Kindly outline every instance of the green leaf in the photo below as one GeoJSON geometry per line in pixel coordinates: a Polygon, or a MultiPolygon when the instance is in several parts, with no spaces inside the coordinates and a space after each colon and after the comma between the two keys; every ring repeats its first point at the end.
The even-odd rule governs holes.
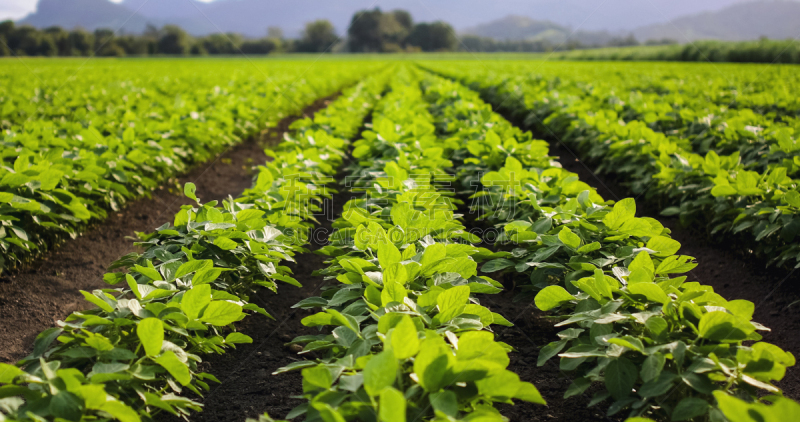
{"type": "Polygon", "coordinates": [[[108,400],[99,409],[109,414],[114,418],[121,422],[140,422],[141,420],[137,412],[126,405],[118,401],[112,401],[108,400]]]}
{"type": "Polygon", "coordinates": [[[652,317],[648,318],[645,324],[646,328],[652,333],[655,338],[658,338],[667,333],[668,324],[664,318],[657,316],[652,317]]]}
{"type": "Polygon", "coordinates": [[[447,373],[448,375],[451,360],[450,349],[439,336],[425,339],[420,346],[420,351],[415,358],[413,368],[419,379],[419,383],[426,391],[431,392],[437,391],[448,383],[447,373]]]}
{"type": "Polygon", "coordinates": [[[248,344],[253,343],[253,339],[251,337],[239,332],[233,332],[227,335],[225,339],[225,343],[234,344],[248,344]]]}
{"type": "Polygon", "coordinates": [[[659,285],[654,284],[641,282],[643,283],[637,283],[629,284],[627,287],[628,292],[635,295],[643,295],[648,300],[653,302],[665,304],[671,301],[670,299],[659,285]]]}
{"type": "Polygon", "coordinates": [[[402,284],[395,282],[391,282],[385,284],[383,289],[381,293],[381,302],[382,306],[386,306],[389,303],[394,302],[403,303],[405,298],[407,297],[407,291],[402,284]]]}
{"type": "Polygon", "coordinates": [[[364,380],[364,387],[367,393],[371,396],[377,396],[385,388],[390,386],[394,383],[398,366],[397,361],[392,353],[388,351],[384,351],[372,357],[365,367],[363,372],[364,380]]]}
{"type": "Polygon", "coordinates": [[[481,269],[482,272],[487,273],[495,272],[509,267],[513,267],[515,264],[514,262],[503,258],[498,259],[490,260],[483,265],[481,269]]]}
{"type": "Polygon", "coordinates": [[[458,403],[456,394],[453,391],[445,390],[439,392],[433,393],[429,395],[429,400],[431,405],[435,411],[441,412],[451,417],[456,417],[458,410],[458,403]]]}
{"type": "Polygon", "coordinates": [[[567,226],[563,226],[561,231],[558,234],[559,240],[567,246],[573,249],[577,249],[580,245],[581,241],[580,237],[572,232],[567,226]]]}
{"type": "Polygon", "coordinates": [[[485,331],[467,331],[461,337],[458,343],[459,347],[456,356],[459,362],[474,360],[480,360],[482,365],[488,365],[498,370],[506,368],[510,362],[507,352],[500,344],[494,341],[494,336],[491,332],[485,331]]]}
{"type": "Polygon", "coordinates": [[[790,190],[784,194],[783,200],[788,204],[796,208],[800,208],[800,193],[796,190],[790,190]]]}
{"type": "MultiPolygon", "coordinates": [[[[383,273],[383,281],[385,285],[392,284],[396,284],[403,285],[410,281],[407,279],[409,278],[408,271],[404,265],[398,262],[393,264],[387,268],[388,267],[384,267],[385,269],[383,273]]],[[[418,265],[413,263],[409,265],[418,265]]]]}
{"type": "Polygon", "coordinates": [[[507,224],[503,227],[506,232],[519,231],[523,231],[532,225],[530,222],[522,220],[518,220],[507,224]]]}
{"type": "Polygon", "coordinates": [[[755,327],[748,321],[722,311],[715,311],[704,314],[700,320],[698,327],[700,337],[713,341],[726,342],[734,342],[744,340],[755,331],[755,327]]]}
{"type": "Polygon", "coordinates": [[[439,306],[440,312],[445,312],[447,310],[465,306],[469,300],[470,288],[467,286],[459,286],[448,289],[437,296],[437,305],[439,306]]]}
{"type": "Polygon", "coordinates": [[[64,173],[58,170],[52,168],[42,172],[39,176],[41,183],[40,189],[46,191],[50,191],[56,188],[62,177],[63,177],[64,173]]]}
{"type": "Polygon", "coordinates": [[[55,418],[62,418],[65,420],[74,420],[76,421],[81,419],[83,402],[73,394],[67,391],[62,390],[57,393],[50,399],[49,410],[55,418]]]}
{"type": "Polygon", "coordinates": [[[406,422],[406,400],[402,392],[390,387],[388,388],[384,388],[380,393],[379,416],[381,422],[406,422]]]}
{"type": "Polygon", "coordinates": [[[184,195],[191,199],[195,200],[199,205],[199,201],[196,195],[196,187],[194,183],[189,182],[184,185],[184,195]]]}
{"type": "Polygon", "coordinates": [[[303,391],[306,392],[319,390],[321,389],[326,390],[331,388],[333,381],[330,371],[324,366],[320,365],[309,368],[302,369],[303,385],[303,391]]]}
{"type": "Polygon", "coordinates": [[[151,268],[153,264],[149,264],[151,267],[143,267],[135,264],[133,270],[153,280],[158,281],[163,281],[163,278],[159,272],[155,268],[151,268]]]}
{"type": "Polygon", "coordinates": [[[503,370],[492,373],[490,376],[477,380],[475,383],[481,394],[501,400],[507,400],[515,397],[520,388],[521,383],[517,374],[507,370],[503,370]]]}
{"type": "Polygon", "coordinates": [[[647,357],[643,363],[641,368],[640,375],[643,381],[646,382],[650,381],[658,377],[661,373],[666,362],[666,358],[664,354],[656,353],[647,357]]]}
{"type": "Polygon", "coordinates": [[[676,374],[669,372],[662,372],[659,376],[643,384],[637,391],[640,396],[649,398],[658,397],[667,394],[673,386],[675,381],[680,378],[676,374]]]}
{"type": "Polygon", "coordinates": [[[636,211],[636,207],[635,200],[631,198],[626,198],[616,203],[613,208],[603,219],[603,223],[611,229],[616,230],[620,228],[625,222],[634,218],[636,211]]]}
{"type": "Polygon", "coordinates": [[[86,300],[97,306],[104,311],[110,313],[114,311],[114,307],[113,307],[106,301],[100,298],[93,294],[89,293],[85,291],[80,291],[86,300]]]}
{"type": "Polygon", "coordinates": [[[643,352],[644,348],[643,344],[641,340],[635,337],[629,336],[622,336],[609,339],[608,343],[612,344],[616,344],[639,352],[643,352]]]}
{"type": "Polygon", "coordinates": [[[422,266],[421,272],[426,276],[431,276],[435,269],[435,265],[440,261],[446,258],[446,249],[445,245],[438,243],[426,247],[420,262],[422,266]]]}
{"type": "Polygon", "coordinates": [[[113,285],[118,283],[125,279],[130,274],[118,273],[105,273],[103,276],[103,280],[108,284],[113,285]]]}
{"type": "Polygon", "coordinates": [[[182,264],[178,269],[175,274],[175,278],[179,278],[191,273],[207,269],[213,268],[213,260],[194,260],[182,264]]]}
{"type": "Polygon", "coordinates": [[[561,340],[559,341],[551,342],[540,349],[539,355],[537,361],[537,366],[543,366],[548,360],[557,355],[567,345],[567,340],[561,340]]]}
{"type": "Polygon", "coordinates": [[[605,370],[605,385],[610,394],[617,400],[622,400],[630,395],[638,377],[638,370],[634,363],[624,357],[620,357],[611,361],[607,366],[605,370]]]}
{"type": "Polygon", "coordinates": [[[192,278],[192,284],[195,286],[210,283],[218,279],[223,270],[219,268],[205,268],[207,269],[202,269],[196,272],[192,278]]]}
{"type": "Polygon", "coordinates": [[[655,255],[660,257],[664,257],[675,254],[680,248],[680,243],[670,238],[662,236],[655,236],[649,240],[647,244],[647,248],[656,251],[655,255]]]}
{"type": "Polygon", "coordinates": [[[164,330],[162,321],[157,318],[147,318],[140,321],[137,325],[137,335],[144,348],[147,355],[152,357],[158,355],[161,351],[162,345],[164,338],[164,330]]]}
{"type": "Polygon", "coordinates": [[[514,397],[515,398],[529,402],[543,405],[547,404],[536,387],[532,384],[527,382],[520,382],[519,387],[514,397]]]}
{"type": "Polygon", "coordinates": [[[396,359],[401,360],[407,359],[417,354],[419,350],[419,340],[416,326],[408,315],[403,315],[402,319],[395,327],[391,334],[391,340],[392,350],[396,359]]]}
{"type": "Polygon", "coordinates": [[[235,241],[229,238],[220,236],[214,240],[213,244],[221,249],[226,250],[231,250],[235,249],[239,244],[235,241]]]}
{"type": "Polygon", "coordinates": [[[242,306],[226,301],[212,301],[206,308],[200,319],[202,321],[217,326],[222,326],[230,324],[238,320],[242,314],[242,306]]]}
{"type": "Polygon", "coordinates": [[[712,196],[716,197],[727,196],[731,196],[735,195],[739,192],[728,183],[723,184],[717,184],[710,192],[712,196]]]}
{"type": "Polygon", "coordinates": [[[315,314],[308,316],[302,319],[301,322],[304,326],[310,327],[330,325],[338,325],[338,323],[334,321],[334,317],[332,314],[325,312],[320,312],[315,314]]]}
{"type": "Polygon", "coordinates": [[[394,244],[386,242],[388,243],[381,243],[378,249],[378,257],[381,268],[387,269],[393,265],[398,263],[402,260],[402,256],[400,252],[394,244]]]}
{"type": "Polygon", "coordinates": [[[191,374],[188,367],[178,359],[174,352],[170,351],[166,351],[160,356],[153,359],[153,360],[165,369],[180,383],[185,386],[191,382],[191,374]]]}
{"type": "Polygon", "coordinates": [[[203,310],[212,301],[211,286],[207,284],[203,284],[192,288],[190,291],[185,292],[181,300],[181,308],[189,319],[197,319],[203,310]]]}
{"type": "Polygon", "coordinates": [[[601,249],[602,245],[598,242],[594,242],[581,246],[578,250],[579,253],[585,254],[601,249]]]}
{"type": "Polygon", "coordinates": [[[541,311],[547,311],[573,300],[577,299],[563,288],[562,286],[547,286],[539,292],[535,297],[535,304],[541,311]]]}
{"type": "Polygon", "coordinates": [[[41,357],[47,350],[56,338],[60,336],[63,331],[61,328],[53,327],[45,330],[38,334],[34,342],[33,353],[32,351],[31,357],[36,358],[34,359],[41,357]]]}
{"type": "Polygon", "coordinates": [[[705,414],[709,410],[709,405],[705,400],[693,397],[686,397],[679,402],[674,408],[671,419],[673,421],[682,421],[694,419],[705,414]]]}
{"type": "Polygon", "coordinates": [[[655,269],[654,264],[648,252],[646,251],[640,251],[637,255],[631,262],[628,267],[631,272],[639,270],[643,270],[652,278],[655,273],[655,269]]]}
{"type": "Polygon", "coordinates": [[[0,363],[0,384],[8,384],[12,383],[14,378],[24,374],[24,371],[17,367],[16,366],[4,363],[0,363]]]}

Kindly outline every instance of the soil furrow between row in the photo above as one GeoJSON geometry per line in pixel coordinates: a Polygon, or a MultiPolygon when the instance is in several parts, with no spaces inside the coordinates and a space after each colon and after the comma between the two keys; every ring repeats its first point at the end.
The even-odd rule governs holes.
{"type": "Polygon", "coordinates": [[[75,239],[68,240],[22,269],[4,274],[0,279],[0,350],[0,362],[13,362],[25,356],[31,349],[36,335],[72,313],[90,307],[79,291],[111,287],[101,279],[110,264],[121,256],[136,250],[131,239],[138,232],[148,232],[171,220],[182,205],[194,203],[176,187],[188,182],[196,183],[198,197],[203,201],[222,200],[230,196],[235,197],[253,184],[251,168],[267,160],[263,147],[281,141],[284,133],[292,122],[304,116],[311,116],[339,94],[316,101],[305,109],[301,116],[286,117],[275,127],[231,148],[210,161],[197,166],[191,171],[154,191],[151,198],[136,200],[118,212],[109,214],[109,218],[92,226],[75,239]]]}

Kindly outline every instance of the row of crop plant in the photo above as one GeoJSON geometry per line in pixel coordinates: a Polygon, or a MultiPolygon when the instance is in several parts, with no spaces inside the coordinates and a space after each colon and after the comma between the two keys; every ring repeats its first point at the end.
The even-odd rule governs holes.
{"type": "Polygon", "coordinates": [[[331,194],[326,188],[342,161],[347,141],[341,136],[350,136],[383,93],[388,73],[384,72],[349,89],[314,118],[296,121],[286,139],[271,152],[272,160],[259,167],[255,185],[237,198],[203,204],[196,198],[193,184],[185,185],[185,194],[197,201],[197,205],[182,207],[173,220],[135,242],[144,252],[126,255],[111,266],[124,271],[107,273],[104,278],[109,284],[127,286],[84,292],[85,299],[97,307],[74,313],[37,337],[31,354],[14,365],[0,364],[0,421],[72,421],[113,419],[125,422],[151,421],[160,411],[184,416],[201,408],[201,404],[183,393],[186,389],[200,396],[211,382],[220,382],[212,375],[198,371],[203,354],[220,353],[237,344],[253,342],[251,338],[235,330],[234,323],[253,313],[269,314],[248,299],[252,291],[261,286],[277,292],[279,282],[300,286],[284,263],[303,250],[320,202],[331,194]]]}
{"type": "MultiPolygon", "coordinates": [[[[710,112],[708,119],[701,117],[702,109],[693,114],[693,122],[684,123],[685,133],[675,130],[660,131],[649,126],[646,119],[620,120],[620,102],[602,100],[590,101],[594,91],[584,89],[583,94],[562,94],[547,83],[526,76],[500,70],[466,71],[456,65],[438,64],[430,67],[443,74],[461,81],[481,92],[488,102],[519,117],[541,134],[573,147],[601,173],[613,174],[633,193],[663,208],[663,215],[678,215],[683,223],[706,228],[712,238],[729,237],[739,242],[741,250],[752,250],[771,264],[792,268],[800,264],[800,195],[798,188],[800,169],[800,144],[797,139],[798,122],[795,117],[772,123],[759,119],[751,125],[746,119],[736,118],[721,121],[710,112]]],[[[760,115],[749,113],[754,119],[760,115]]]]}
{"type": "Polygon", "coordinates": [[[741,420],[740,409],[750,409],[768,420],[781,420],[774,415],[800,415],[800,405],[780,397],[781,391],[771,383],[782,378],[787,367],[796,364],[793,355],[761,340],[758,330],[769,330],[752,320],[754,304],[744,300],[726,300],[705,285],[690,281],[682,275],[697,265],[692,257],[677,255],[680,245],[656,219],[636,217],[636,201],[628,198],[611,205],[575,175],[563,169],[547,155],[542,142],[533,139],[495,113],[477,94],[458,84],[432,75],[423,82],[440,135],[464,147],[453,154],[464,160],[456,179],[467,183],[480,179],[481,190],[471,197],[473,207],[487,223],[502,230],[496,244],[495,258],[481,267],[483,273],[508,272],[534,292],[536,307],[551,314],[565,330],[559,333],[559,339],[540,350],[539,365],[558,355],[561,369],[575,375],[566,396],[581,394],[594,384],[601,386],[590,404],[607,402],[610,416],[626,410],[630,417],[650,417],[661,420],[741,420]],[[765,399],[775,405],[747,404],[739,399],[758,404],[762,393],[773,394],[765,399]]]}
{"type": "MultiPolygon", "coordinates": [[[[305,403],[287,415],[313,421],[504,421],[494,404],[516,399],[545,404],[535,387],[508,370],[510,346],[494,340],[491,326],[512,324],[480,303],[480,295],[500,292],[502,284],[480,273],[506,272],[535,297],[535,304],[568,328],[540,354],[540,363],[559,355],[561,368],[575,376],[567,395],[579,394],[598,384],[593,404],[609,401],[609,415],[625,410],[632,417],[665,420],[785,420],[797,417],[800,407],[772,385],[794,362],[794,356],[760,340],[761,325],[752,321],[753,303],[722,298],[710,288],[678,275],[695,267],[694,258],[676,255],[680,246],[657,220],[635,217],[636,204],[631,198],[611,204],[548,156],[547,144],[512,126],[465,86],[405,66],[362,82],[313,119],[299,120],[259,172],[253,188],[234,200],[182,208],[173,222],[140,239],[145,252],[124,257],[114,265],[127,271],[105,276],[110,284],[126,282],[128,287],[84,294],[96,309],[76,313],[38,337],[32,354],[17,365],[0,365],[1,413],[6,420],[75,420],[109,418],[125,421],[151,420],[160,411],[186,415],[201,404],[181,395],[184,388],[200,394],[215,378],[196,369],[202,356],[251,339],[230,328],[248,313],[266,312],[246,300],[255,285],[275,289],[278,281],[297,284],[283,263],[303,248],[319,201],[330,194],[324,187],[344,161],[348,135],[353,134],[375,103],[371,126],[353,146],[348,179],[362,196],[348,201],[329,245],[319,251],[331,258],[317,274],[337,281],[319,296],[303,300],[296,306],[320,311],[302,320],[306,326],[322,327],[324,333],[294,339],[317,357],[276,371],[302,370],[305,403]],[[478,187],[470,205],[489,224],[501,230],[501,236],[487,249],[455,213],[465,191],[478,187]],[[378,101],[391,74],[391,92],[378,101]]],[[[191,184],[185,194],[195,197],[191,184]]]]}
{"type": "Polygon", "coordinates": [[[144,196],[193,165],[204,162],[264,128],[275,126],[283,117],[298,113],[316,99],[338,92],[383,65],[356,63],[321,64],[306,72],[302,63],[274,63],[258,71],[244,71],[224,62],[205,63],[201,72],[193,62],[128,63],[105,62],[85,69],[77,68],[68,83],[61,79],[73,69],[63,68],[56,72],[43,62],[36,77],[29,77],[27,67],[10,66],[2,71],[14,83],[2,89],[2,119],[3,139],[0,153],[0,271],[15,267],[63,239],[76,236],[90,222],[105,218],[109,211],[117,211],[130,200],[144,196]]]}
{"type": "Polygon", "coordinates": [[[780,391],[770,383],[781,378],[795,357],[773,345],[757,341],[763,326],[751,321],[753,303],[726,300],[707,286],[670,275],[685,273],[696,266],[693,258],[675,254],[680,246],[656,219],[635,218],[635,201],[626,199],[612,206],[573,174],[562,169],[547,155],[547,144],[512,126],[466,87],[432,76],[424,76],[422,97],[411,74],[398,76],[392,91],[376,109],[372,128],[354,146],[350,178],[364,196],[348,202],[329,246],[320,251],[332,258],[319,274],[338,282],[318,297],[307,298],[295,306],[322,310],[302,320],[305,325],[336,327],[322,334],[295,338],[317,359],[298,362],[276,372],[302,369],[305,403],[287,415],[312,421],[503,420],[501,414],[484,404],[516,398],[542,403],[536,389],[504,369],[508,362],[502,343],[493,342],[489,324],[509,324],[506,319],[477,303],[478,293],[496,293],[499,283],[476,272],[480,262],[484,273],[506,270],[517,278],[541,310],[552,311],[560,326],[571,326],[541,351],[540,364],[558,355],[563,369],[576,377],[566,396],[584,393],[594,382],[601,386],[591,405],[607,401],[610,416],[627,409],[631,419],[686,420],[741,420],[780,420],[800,414],[798,404],[779,397],[780,391]],[[475,212],[503,232],[491,249],[473,246],[479,242],[453,212],[460,200],[453,193],[469,191],[477,182],[481,189],[470,198],[475,212]],[[759,390],[774,394],[759,402],[759,390]]]}
{"type": "Polygon", "coordinates": [[[536,388],[508,370],[510,346],[494,340],[491,324],[509,325],[509,321],[479,304],[479,295],[500,292],[499,282],[477,275],[477,264],[493,256],[488,250],[470,245],[479,240],[468,232],[456,214],[450,171],[453,163],[447,159],[436,135],[415,72],[405,68],[391,83],[392,91],[380,102],[373,113],[372,130],[365,131],[354,147],[349,179],[363,196],[349,200],[328,246],[320,251],[330,257],[327,267],[318,274],[338,281],[320,296],[302,300],[297,306],[321,311],[303,319],[303,325],[331,327],[322,334],[297,338],[292,341],[306,345],[302,353],[316,352],[318,359],[297,362],[276,373],[302,368],[304,395],[309,401],[289,413],[288,419],[304,415],[307,421],[373,421],[396,422],[418,420],[454,421],[459,420],[504,421],[492,403],[518,399],[544,404],[536,388]]]}

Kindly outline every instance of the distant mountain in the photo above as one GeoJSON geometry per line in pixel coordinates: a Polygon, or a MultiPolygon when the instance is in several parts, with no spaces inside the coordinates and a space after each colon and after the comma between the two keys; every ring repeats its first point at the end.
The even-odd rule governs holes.
{"type": "MultiPolygon", "coordinates": [[[[194,0],[122,0],[119,4],[146,17],[160,19],[184,18],[188,15],[193,15],[192,10],[204,10],[211,5],[209,3],[196,1],[194,0]]],[[[225,3],[225,0],[216,0],[216,3],[225,3]]]]}
{"type": "Polygon", "coordinates": [[[45,28],[51,26],[59,26],[70,29],[77,27],[82,27],[89,30],[100,28],[108,28],[119,29],[124,32],[139,33],[144,31],[148,23],[158,24],[162,23],[134,13],[123,5],[112,3],[106,0],[40,0],[37,6],[37,12],[31,14],[19,21],[20,24],[28,24],[40,28],[45,28]]]}
{"type": "Polygon", "coordinates": [[[510,15],[504,18],[463,30],[462,32],[466,34],[476,35],[501,40],[540,40],[543,34],[552,33],[569,33],[569,30],[563,26],[550,21],[535,20],[527,17],[514,15],[510,15]]]}
{"type": "Polygon", "coordinates": [[[773,39],[784,39],[797,37],[800,33],[800,3],[792,1],[756,1],[747,3],[737,4],[716,12],[708,12],[676,19],[669,23],[648,25],[633,30],[633,34],[638,40],[659,39],[673,39],[679,42],[685,42],[706,39],[713,39],[733,41],[753,40],[763,36],[773,39]]]}
{"type": "Polygon", "coordinates": [[[595,0],[511,0],[495,1],[488,6],[486,0],[379,0],[216,0],[210,3],[184,0],[123,0],[119,3],[112,3],[108,0],[39,0],[36,11],[19,21],[41,28],[55,24],[70,29],[78,25],[90,30],[100,28],[122,29],[126,32],[141,32],[149,22],[157,26],[170,23],[179,25],[195,36],[218,32],[236,32],[251,36],[263,36],[269,26],[280,26],[288,37],[297,37],[307,22],[317,19],[329,19],[343,36],[355,11],[378,6],[385,11],[401,8],[409,11],[416,21],[444,20],[455,27],[499,39],[532,39],[565,40],[572,27],[580,29],[571,37],[587,44],[594,44],[631,31],[641,40],[652,38],[674,38],[680,40],[706,38],[731,39],[753,39],[763,35],[776,38],[796,36],[800,4],[796,1],[771,2],[764,1],[739,4],[743,0],[605,0],[600,8],[595,0]],[[688,16],[706,10],[711,12],[688,16]],[[674,24],[662,23],[671,19],[674,24]]]}
{"type": "Polygon", "coordinates": [[[524,16],[511,15],[491,22],[466,29],[461,33],[466,34],[492,38],[497,40],[530,41],[548,41],[555,44],[563,43],[569,40],[575,40],[587,45],[600,45],[606,43],[616,36],[620,37],[624,34],[612,34],[606,31],[574,31],[567,27],[545,20],[535,20],[524,16]]]}

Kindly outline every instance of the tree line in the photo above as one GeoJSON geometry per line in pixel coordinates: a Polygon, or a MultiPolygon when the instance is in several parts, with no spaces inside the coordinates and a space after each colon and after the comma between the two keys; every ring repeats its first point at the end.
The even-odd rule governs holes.
{"type": "Polygon", "coordinates": [[[40,30],[28,25],[16,26],[13,21],[0,22],[0,56],[113,56],[184,55],[233,54],[267,54],[285,49],[294,40],[284,40],[278,29],[271,29],[266,37],[255,39],[248,39],[237,33],[213,34],[201,37],[192,37],[178,26],[166,25],[160,29],[150,25],[142,34],[118,34],[110,29],[100,29],[89,31],[80,28],[65,30],[59,27],[51,27],[40,30]]]}
{"type": "MultiPolygon", "coordinates": [[[[158,29],[150,24],[142,34],[120,34],[110,29],[85,30],[79,28],[68,30],[58,27],[39,29],[29,25],[16,25],[12,20],[0,22],[0,56],[118,56],[179,55],[263,55],[277,52],[292,53],[352,52],[373,53],[458,51],[483,52],[540,52],[584,50],[573,54],[569,58],[597,59],[692,60],[696,56],[714,56],[712,60],[761,61],[768,57],[779,57],[780,61],[800,62],[795,56],[796,46],[790,46],[788,53],[766,52],[763,39],[759,44],[745,43],[707,42],[702,49],[678,45],[674,40],[650,40],[645,45],[664,45],[660,48],[614,49],[591,51],[598,47],[629,47],[641,45],[633,36],[608,40],[602,45],[587,45],[573,39],[561,44],[546,40],[500,40],[472,35],[466,35],[458,39],[452,26],[443,21],[415,23],[409,11],[401,10],[384,12],[379,8],[355,12],[346,33],[341,38],[330,21],[323,19],[307,23],[299,38],[287,39],[280,28],[268,28],[265,38],[246,37],[237,33],[217,33],[204,36],[192,36],[178,26],[168,24],[158,29]]],[[[777,43],[775,49],[783,51],[784,44],[777,43]]]]}
{"type": "Polygon", "coordinates": [[[439,51],[455,51],[458,47],[458,41],[452,27],[445,22],[415,23],[408,11],[398,10],[385,13],[377,9],[358,11],[353,17],[344,40],[339,37],[330,21],[323,19],[307,23],[300,37],[296,39],[286,39],[279,28],[269,28],[265,37],[249,38],[236,33],[219,33],[199,37],[191,35],[178,26],[166,25],[160,28],[148,26],[142,34],[119,34],[110,29],[100,29],[89,31],[80,28],[66,30],[58,26],[41,29],[28,25],[20,26],[9,20],[0,23],[0,56],[118,56],[175,55],[231,55],[243,53],[249,55],[268,54],[276,52],[305,52],[314,53],[340,51],[363,52],[439,51]]]}

